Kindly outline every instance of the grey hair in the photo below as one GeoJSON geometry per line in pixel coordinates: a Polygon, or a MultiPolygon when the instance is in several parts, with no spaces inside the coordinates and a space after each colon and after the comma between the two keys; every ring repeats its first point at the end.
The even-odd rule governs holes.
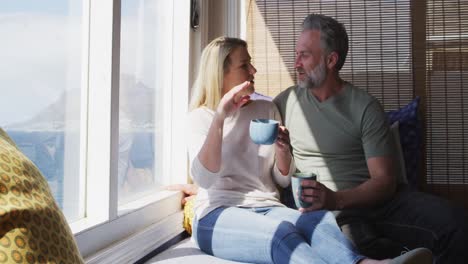
{"type": "Polygon", "coordinates": [[[333,18],[320,14],[309,14],[304,20],[302,26],[302,30],[319,30],[321,33],[321,46],[326,52],[328,54],[335,51],[338,55],[338,60],[335,68],[338,72],[342,68],[345,62],[349,47],[349,42],[347,33],[344,25],[340,23],[333,18]]]}

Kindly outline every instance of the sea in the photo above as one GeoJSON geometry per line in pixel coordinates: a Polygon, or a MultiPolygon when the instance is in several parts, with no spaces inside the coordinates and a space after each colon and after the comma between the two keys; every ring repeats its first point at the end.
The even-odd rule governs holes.
{"type": "Polygon", "coordinates": [[[48,131],[44,132],[32,131],[10,131],[6,131],[23,153],[36,165],[48,182],[55,199],[57,202],[60,208],[62,208],[63,202],[63,180],[64,164],[63,160],[64,154],[64,133],[59,131],[54,132],[48,131]]]}
{"type": "MultiPolygon", "coordinates": [[[[64,131],[25,131],[7,130],[8,135],[12,138],[20,149],[37,167],[46,179],[56,201],[61,209],[63,209],[63,203],[64,189],[63,185],[64,179],[64,131]]],[[[138,132],[134,133],[124,133],[120,135],[119,153],[126,153],[126,155],[119,155],[119,159],[120,157],[127,159],[122,161],[119,160],[119,164],[126,164],[131,162],[133,167],[140,168],[147,167],[152,169],[154,162],[154,133],[146,132],[138,132]]]]}

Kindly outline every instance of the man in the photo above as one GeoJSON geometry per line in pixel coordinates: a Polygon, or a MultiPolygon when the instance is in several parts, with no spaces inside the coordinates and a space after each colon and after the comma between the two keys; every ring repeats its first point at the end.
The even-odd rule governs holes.
{"type": "Polygon", "coordinates": [[[323,209],[336,210],[337,220],[343,231],[356,245],[363,254],[376,258],[394,257],[412,248],[425,247],[432,250],[437,263],[467,263],[468,257],[466,246],[468,242],[467,220],[462,209],[456,209],[446,201],[428,194],[417,192],[410,192],[403,186],[398,186],[394,161],[395,145],[383,110],[377,99],[340,78],[339,72],[345,61],[348,50],[348,37],[344,26],[332,18],[326,16],[313,14],[306,17],[303,24],[303,29],[297,41],[295,67],[298,74],[298,85],[289,88],[278,95],[274,100],[290,133],[291,144],[297,168],[303,172],[317,172],[318,181],[306,181],[303,186],[313,188],[304,190],[303,200],[314,203],[310,208],[299,208],[303,212],[323,209]]]}

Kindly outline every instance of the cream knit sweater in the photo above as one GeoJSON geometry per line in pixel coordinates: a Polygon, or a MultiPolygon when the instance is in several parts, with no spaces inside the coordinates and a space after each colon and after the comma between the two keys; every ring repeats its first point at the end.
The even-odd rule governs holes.
{"type": "Polygon", "coordinates": [[[287,187],[290,182],[290,176],[295,170],[294,160],[291,163],[289,173],[285,176],[280,173],[275,162],[275,150],[274,145],[258,145],[252,142],[249,136],[249,125],[251,119],[260,118],[267,118],[281,121],[280,115],[276,107],[272,102],[263,100],[255,100],[244,106],[232,116],[226,118],[224,124],[224,130],[222,150],[222,163],[220,171],[215,173],[209,171],[201,164],[197,157],[206,137],[214,115],[214,111],[204,107],[189,112],[188,125],[189,136],[188,140],[191,169],[191,175],[196,184],[200,186],[195,205],[195,214],[199,220],[211,211],[222,206],[250,207],[283,206],[279,200],[279,194],[276,186],[287,187]]]}

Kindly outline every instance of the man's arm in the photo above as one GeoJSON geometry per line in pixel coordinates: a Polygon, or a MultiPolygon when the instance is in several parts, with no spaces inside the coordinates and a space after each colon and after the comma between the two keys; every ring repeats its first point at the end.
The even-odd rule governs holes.
{"type": "Polygon", "coordinates": [[[303,181],[302,187],[311,187],[314,189],[305,189],[303,199],[305,201],[314,203],[311,207],[299,209],[304,212],[322,209],[337,210],[356,208],[372,207],[390,198],[395,192],[397,183],[394,170],[394,163],[392,157],[374,157],[368,159],[367,163],[370,175],[370,179],[359,185],[353,188],[342,190],[335,192],[329,189],[319,182],[313,181],[303,181]]]}
{"type": "Polygon", "coordinates": [[[375,157],[367,159],[367,163],[370,175],[370,179],[354,188],[336,192],[334,196],[335,208],[329,208],[332,209],[339,210],[353,208],[371,207],[391,198],[395,191],[397,183],[394,170],[394,163],[392,158],[388,157],[375,157]]]}
{"type": "Polygon", "coordinates": [[[393,153],[395,153],[394,141],[389,128],[384,110],[377,100],[372,100],[366,107],[362,115],[360,127],[362,127],[361,136],[363,149],[366,156],[367,168],[369,172],[369,179],[354,188],[341,190],[333,194],[331,198],[326,200],[330,200],[330,209],[335,209],[339,210],[353,208],[368,208],[379,204],[390,198],[394,193],[396,189],[397,180],[393,153]]]}

